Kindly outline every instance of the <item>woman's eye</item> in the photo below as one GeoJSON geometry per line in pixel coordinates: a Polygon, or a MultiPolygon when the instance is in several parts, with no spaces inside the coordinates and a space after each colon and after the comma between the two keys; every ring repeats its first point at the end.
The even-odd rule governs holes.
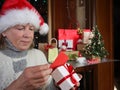
{"type": "Polygon", "coordinates": [[[32,27],[28,29],[32,30],[30,31],[34,31],[34,28],[32,27]]]}
{"type": "Polygon", "coordinates": [[[24,30],[26,28],[22,27],[17,27],[18,30],[24,30]]]}
{"type": "Polygon", "coordinates": [[[24,28],[18,28],[18,30],[24,30],[24,28]]]}

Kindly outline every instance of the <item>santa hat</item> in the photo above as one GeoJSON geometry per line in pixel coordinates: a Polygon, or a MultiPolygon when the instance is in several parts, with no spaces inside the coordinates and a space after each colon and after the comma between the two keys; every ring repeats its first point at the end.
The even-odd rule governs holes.
{"type": "Polygon", "coordinates": [[[28,23],[33,24],[36,28],[36,30],[39,30],[40,34],[45,35],[43,34],[47,34],[48,30],[49,29],[47,24],[44,21],[42,17],[34,7],[26,0],[5,0],[5,1],[0,12],[0,33],[1,33],[7,29],[8,28],[15,25],[20,24],[24,24],[28,23]]]}

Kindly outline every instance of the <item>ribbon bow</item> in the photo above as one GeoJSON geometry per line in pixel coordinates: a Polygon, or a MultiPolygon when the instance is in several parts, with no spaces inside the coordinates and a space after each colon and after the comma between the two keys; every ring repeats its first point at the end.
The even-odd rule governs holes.
{"type": "Polygon", "coordinates": [[[44,46],[44,47],[47,52],[49,48],[54,48],[54,46],[48,44],[44,46]]]}
{"type": "Polygon", "coordinates": [[[65,64],[64,67],[68,70],[69,74],[69,75],[66,76],[58,82],[57,81],[57,85],[59,85],[64,81],[70,77],[70,81],[71,80],[74,85],[75,83],[75,87],[76,87],[77,81],[74,77],[73,74],[75,73],[73,68],[72,65],[65,64]],[[66,65],[66,66],[65,67],[65,65],[66,65]]]}

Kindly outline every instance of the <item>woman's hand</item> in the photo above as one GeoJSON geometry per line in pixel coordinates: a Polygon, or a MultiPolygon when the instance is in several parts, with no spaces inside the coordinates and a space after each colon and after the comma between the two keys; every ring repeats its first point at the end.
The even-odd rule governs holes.
{"type": "MultiPolygon", "coordinates": [[[[70,90],[79,90],[77,89],[80,85],[80,83],[79,81],[76,85],[76,87],[74,87],[70,90]]],[[[79,79],[82,79],[82,75],[80,74],[77,75],[81,78],[79,79]]]]}
{"type": "Polygon", "coordinates": [[[12,87],[11,88],[13,87],[13,89],[6,89],[9,90],[22,90],[20,89],[25,90],[33,90],[39,88],[40,88],[44,85],[45,85],[52,71],[52,69],[48,67],[50,67],[50,65],[48,64],[44,64],[46,65],[42,65],[30,67],[26,68],[20,76],[15,82],[12,83],[14,83],[12,87]]]}

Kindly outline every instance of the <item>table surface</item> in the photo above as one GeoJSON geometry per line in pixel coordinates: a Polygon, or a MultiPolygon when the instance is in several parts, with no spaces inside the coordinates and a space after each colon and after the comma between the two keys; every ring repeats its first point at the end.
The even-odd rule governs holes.
{"type": "Polygon", "coordinates": [[[114,84],[113,69],[113,63],[116,62],[120,61],[120,60],[113,60],[105,59],[101,61],[98,63],[90,64],[86,63],[82,63],[82,65],[79,61],[73,60],[75,61],[69,60],[68,63],[69,63],[73,66],[76,72],[79,73],[83,72],[85,73],[83,81],[87,83],[83,83],[86,84],[82,86],[84,86],[84,89],[82,90],[113,90],[114,84]],[[85,80],[87,81],[84,81],[85,80]],[[87,89],[88,88],[90,89],[87,89]]]}
{"type": "Polygon", "coordinates": [[[100,61],[101,62],[91,64],[87,63],[88,62],[80,63],[79,61],[75,60],[69,60],[68,63],[70,64],[75,68],[80,67],[84,67],[98,64],[108,63],[119,62],[120,62],[120,60],[112,60],[108,59],[104,59],[100,61]]]}

